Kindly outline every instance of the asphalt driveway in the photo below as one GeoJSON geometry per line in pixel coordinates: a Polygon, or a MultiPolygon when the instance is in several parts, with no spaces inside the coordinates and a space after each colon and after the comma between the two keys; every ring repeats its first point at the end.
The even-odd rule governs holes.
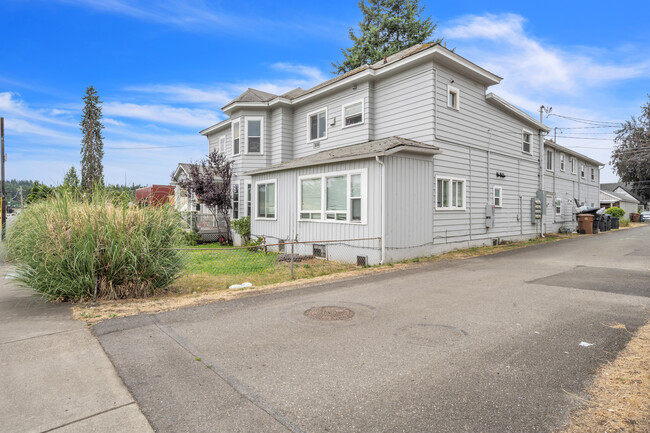
{"type": "Polygon", "coordinates": [[[583,397],[597,366],[615,357],[631,337],[630,332],[610,326],[622,322],[631,332],[648,320],[650,303],[650,227],[579,238],[475,259],[425,265],[412,269],[153,315],[110,320],[94,327],[94,332],[155,430],[166,432],[547,432],[563,425],[579,400],[570,394],[583,397]],[[347,320],[322,320],[340,317],[347,320]]]}

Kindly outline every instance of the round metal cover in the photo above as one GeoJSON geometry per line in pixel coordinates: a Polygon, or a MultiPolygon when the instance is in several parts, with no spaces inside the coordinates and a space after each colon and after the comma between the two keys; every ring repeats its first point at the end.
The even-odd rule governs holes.
{"type": "Polygon", "coordinates": [[[355,315],[354,311],[350,309],[345,307],[335,306],[322,306],[320,307],[314,307],[310,308],[304,312],[304,315],[309,318],[316,320],[325,321],[342,321],[351,320],[355,315]]]}

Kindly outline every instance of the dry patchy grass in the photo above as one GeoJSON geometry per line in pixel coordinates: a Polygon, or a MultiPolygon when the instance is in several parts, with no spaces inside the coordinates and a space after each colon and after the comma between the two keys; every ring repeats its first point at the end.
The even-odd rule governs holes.
{"type": "MultiPolygon", "coordinates": [[[[590,396],[589,400],[582,400],[583,404],[573,415],[569,425],[560,433],[617,433],[628,432],[633,433],[650,432],[650,323],[638,330],[626,348],[618,355],[617,359],[601,368],[597,375],[589,392],[590,396]]],[[[621,329],[626,332],[625,325],[607,325],[621,329]]]]}

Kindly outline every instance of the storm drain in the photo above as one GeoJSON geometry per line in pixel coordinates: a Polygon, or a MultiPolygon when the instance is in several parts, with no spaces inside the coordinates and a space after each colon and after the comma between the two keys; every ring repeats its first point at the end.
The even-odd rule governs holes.
{"type": "Polygon", "coordinates": [[[311,319],[322,321],[344,321],[351,320],[355,315],[354,311],[346,307],[334,306],[322,306],[320,307],[314,307],[307,309],[304,313],[305,316],[311,319]]]}

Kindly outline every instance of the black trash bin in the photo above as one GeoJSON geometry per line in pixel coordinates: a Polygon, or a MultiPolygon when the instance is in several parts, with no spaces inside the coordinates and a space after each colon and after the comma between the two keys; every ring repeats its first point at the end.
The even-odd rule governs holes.
{"type": "Polygon", "coordinates": [[[607,225],[606,218],[604,215],[600,217],[599,222],[599,231],[601,232],[605,232],[607,229],[607,225]]]}
{"type": "Polygon", "coordinates": [[[595,234],[599,233],[599,231],[601,216],[597,214],[594,214],[593,229],[593,234],[595,234]]]}
{"type": "Polygon", "coordinates": [[[612,217],[611,219],[611,223],[612,229],[619,229],[619,217],[612,217]]]}
{"type": "Polygon", "coordinates": [[[610,214],[606,214],[606,224],[607,222],[606,230],[608,231],[612,229],[612,217],[610,214]]]}

